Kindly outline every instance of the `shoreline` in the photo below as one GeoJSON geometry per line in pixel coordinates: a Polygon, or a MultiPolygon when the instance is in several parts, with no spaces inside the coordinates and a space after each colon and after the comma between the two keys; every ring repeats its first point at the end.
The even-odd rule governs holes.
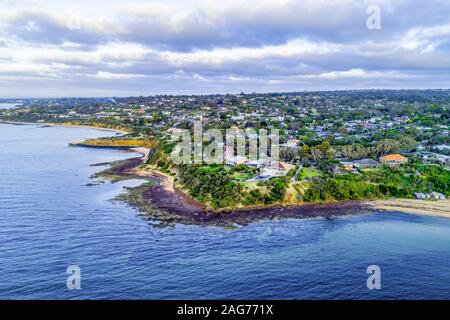
{"type": "Polygon", "coordinates": [[[261,220],[271,220],[283,218],[313,218],[317,217],[330,218],[334,216],[353,215],[374,212],[372,208],[362,201],[347,201],[328,203],[307,203],[295,205],[284,205],[276,204],[268,206],[227,208],[216,210],[194,199],[176,186],[174,177],[150,168],[139,168],[145,161],[145,155],[139,158],[133,158],[119,162],[97,175],[114,180],[137,178],[150,181],[155,181],[156,185],[149,186],[145,184],[132,188],[128,188],[127,192],[119,197],[120,200],[140,211],[148,218],[157,220],[163,224],[181,223],[190,224],[203,224],[230,227],[237,224],[242,225],[261,220]]]}
{"type": "Polygon", "coordinates": [[[238,225],[244,225],[263,220],[311,218],[330,218],[338,216],[363,214],[375,212],[362,202],[344,201],[336,203],[316,204],[307,204],[284,206],[277,205],[255,208],[245,207],[233,209],[217,210],[212,210],[177,188],[163,175],[154,172],[143,176],[133,176],[150,179],[157,182],[157,185],[149,186],[142,185],[135,188],[129,188],[126,194],[122,195],[120,199],[132,207],[142,212],[147,219],[157,220],[161,224],[172,224],[176,223],[232,227],[238,225]]]}
{"type": "Polygon", "coordinates": [[[380,200],[368,201],[367,205],[379,211],[394,211],[412,214],[423,215],[447,218],[450,218],[450,199],[432,201],[432,200],[401,199],[400,199],[391,199],[387,200],[380,200]]]}
{"type": "MultiPolygon", "coordinates": [[[[201,203],[176,186],[174,177],[153,168],[139,168],[147,161],[150,149],[145,147],[132,147],[127,150],[139,153],[143,156],[113,162],[111,167],[94,176],[103,176],[110,181],[124,180],[135,178],[139,178],[156,181],[158,186],[130,188],[138,189],[140,194],[134,194],[140,201],[123,200],[132,206],[142,211],[150,213],[146,205],[151,203],[151,210],[165,210],[167,220],[198,222],[230,222],[239,223],[265,219],[290,218],[326,217],[367,212],[378,212],[389,211],[402,212],[411,214],[450,218],[450,199],[434,201],[405,199],[346,201],[322,203],[276,204],[265,206],[240,207],[217,209],[210,208],[207,204],[201,203]]],[[[19,122],[0,120],[0,124],[21,125],[33,125],[75,127],[128,134],[128,132],[117,129],[81,125],[67,124],[19,122]]]]}
{"type": "MultiPolygon", "coordinates": [[[[265,219],[288,218],[327,217],[351,214],[361,214],[365,212],[380,212],[387,211],[402,212],[411,214],[450,218],[450,199],[434,201],[403,199],[346,201],[322,203],[304,203],[283,205],[277,204],[266,206],[240,207],[219,209],[213,209],[191,197],[176,186],[174,177],[152,168],[141,169],[138,165],[126,172],[116,172],[120,175],[128,175],[157,181],[158,186],[141,188],[141,201],[153,203],[157,208],[166,210],[178,216],[192,216],[196,221],[209,222],[215,219],[220,222],[231,221],[238,223],[242,220],[246,222],[265,219]]],[[[138,205],[134,205],[137,209],[143,209],[138,205]]]]}
{"type": "Polygon", "coordinates": [[[128,134],[131,132],[120,129],[117,129],[98,126],[81,125],[66,123],[51,123],[45,122],[41,123],[37,122],[24,122],[14,121],[0,120],[0,124],[19,125],[35,125],[39,126],[60,127],[70,127],[81,128],[92,129],[101,131],[114,132],[124,134],[128,134]]]}

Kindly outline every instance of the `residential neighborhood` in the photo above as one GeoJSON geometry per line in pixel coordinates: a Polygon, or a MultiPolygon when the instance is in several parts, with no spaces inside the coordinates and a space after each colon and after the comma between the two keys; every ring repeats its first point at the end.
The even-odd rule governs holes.
{"type": "MultiPolygon", "coordinates": [[[[255,141],[263,135],[267,135],[267,154],[254,158],[239,153],[236,146],[225,145],[225,139],[216,145],[223,149],[224,157],[222,167],[196,164],[192,169],[194,175],[222,173],[240,194],[214,195],[208,191],[201,197],[214,202],[218,207],[243,202],[242,198],[248,198],[250,203],[282,201],[318,201],[386,197],[418,197],[429,199],[440,199],[449,195],[450,138],[449,133],[450,114],[449,110],[450,90],[358,90],[346,91],[211,95],[90,98],[39,99],[21,99],[16,108],[0,110],[0,119],[4,121],[34,122],[43,124],[64,123],[114,128],[129,131],[128,138],[153,141],[161,149],[152,161],[159,168],[178,177],[194,195],[201,191],[193,191],[197,184],[180,174],[186,168],[174,166],[169,157],[180,135],[193,136],[194,123],[204,131],[215,128],[224,134],[229,129],[237,131],[236,138],[246,141],[243,149],[248,153],[250,139],[255,141]],[[278,154],[271,155],[272,146],[278,147],[278,154]],[[277,186],[279,194],[272,195],[273,186],[277,186]]],[[[205,147],[209,141],[204,141],[195,147],[205,147]]]]}

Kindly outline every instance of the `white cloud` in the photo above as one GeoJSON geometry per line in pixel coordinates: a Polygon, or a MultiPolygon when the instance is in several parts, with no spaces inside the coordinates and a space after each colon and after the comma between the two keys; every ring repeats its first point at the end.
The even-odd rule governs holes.
{"type": "Polygon", "coordinates": [[[197,50],[187,53],[166,51],[161,53],[162,58],[173,65],[194,64],[199,64],[220,65],[229,62],[233,62],[252,59],[261,60],[261,59],[277,57],[282,58],[288,58],[297,57],[303,55],[321,55],[339,51],[341,46],[330,43],[316,43],[300,39],[298,39],[279,45],[263,46],[259,48],[248,48],[244,47],[230,48],[218,48],[210,50],[197,50]]]}
{"type": "Polygon", "coordinates": [[[95,78],[101,79],[104,80],[115,80],[130,79],[145,78],[145,75],[135,74],[127,74],[113,73],[101,71],[100,71],[95,74],[95,78]]]}
{"type": "Polygon", "coordinates": [[[343,71],[338,71],[326,72],[313,75],[307,75],[302,77],[311,79],[313,78],[333,80],[344,79],[393,79],[393,78],[400,79],[408,76],[402,74],[391,71],[380,72],[378,71],[367,71],[363,69],[357,68],[343,71]]]}
{"type": "Polygon", "coordinates": [[[369,32],[366,27],[366,7],[374,1],[340,0],[331,2],[323,0],[250,0],[245,2],[233,0],[223,2],[202,0],[133,2],[125,3],[118,0],[93,2],[86,0],[77,0],[80,10],[81,30],[67,29],[67,8],[74,3],[47,0],[39,4],[23,1],[0,4],[0,88],[26,87],[32,77],[40,80],[39,86],[66,89],[69,85],[78,86],[81,96],[84,89],[104,91],[108,84],[125,91],[134,92],[137,87],[144,92],[149,88],[198,92],[202,88],[223,92],[229,90],[239,91],[264,89],[277,90],[312,88],[323,89],[339,87],[376,86],[381,83],[395,87],[402,85],[442,86],[450,68],[450,3],[433,0],[425,7],[418,2],[412,3],[403,0],[375,1],[382,9],[382,30],[369,32]]]}

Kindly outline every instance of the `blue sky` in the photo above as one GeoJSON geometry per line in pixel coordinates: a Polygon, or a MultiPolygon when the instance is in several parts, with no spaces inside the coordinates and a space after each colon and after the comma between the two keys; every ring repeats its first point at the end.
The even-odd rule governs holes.
{"type": "Polygon", "coordinates": [[[227,0],[131,1],[54,1],[0,0],[0,97],[83,96],[106,96],[256,92],[381,88],[450,88],[450,1],[431,0],[426,2],[409,0],[371,1],[343,0],[227,0]],[[377,5],[381,11],[381,30],[369,30],[365,24],[369,16],[366,11],[370,5],[377,5]]]}

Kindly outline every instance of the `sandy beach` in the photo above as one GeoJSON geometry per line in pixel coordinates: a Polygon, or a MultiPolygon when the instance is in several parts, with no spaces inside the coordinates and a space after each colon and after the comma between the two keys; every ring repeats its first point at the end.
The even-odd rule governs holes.
{"type": "Polygon", "coordinates": [[[388,211],[396,211],[408,213],[418,214],[450,218],[450,199],[433,201],[429,200],[398,199],[392,199],[390,200],[379,200],[375,201],[367,202],[367,205],[377,210],[388,211]]]}

